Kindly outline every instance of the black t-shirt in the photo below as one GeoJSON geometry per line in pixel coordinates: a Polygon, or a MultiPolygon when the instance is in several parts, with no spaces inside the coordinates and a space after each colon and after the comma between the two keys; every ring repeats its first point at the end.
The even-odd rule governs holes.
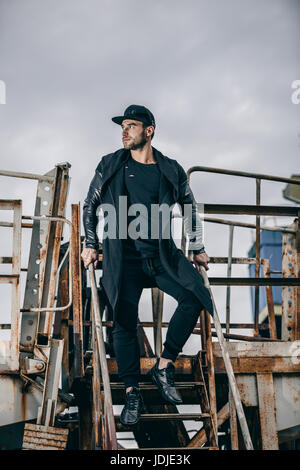
{"type": "MultiPolygon", "coordinates": [[[[130,157],[126,164],[124,169],[125,173],[125,186],[128,198],[128,208],[133,204],[143,204],[146,210],[138,211],[133,215],[128,217],[128,227],[134,219],[138,218],[139,220],[147,222],[148,228],[148,232],[143,233],[135,240],[129,237],[123,241],[123,249],[124,257],[128,259],[144,258],[151,257],[158,255],[158,238],[151,239],[151,204],[158,204],[159,198],[160,171],[157,163],[153,164],[144,164],[137,161],[130,157]],[[147,220],[144,219],[146,216],[147,220]]],[[[141,229],[141,225],[137,224],[135,229],[138,233],[141,229]]],[[[142,227],[147,227],[144,223],[142,227]]]]}

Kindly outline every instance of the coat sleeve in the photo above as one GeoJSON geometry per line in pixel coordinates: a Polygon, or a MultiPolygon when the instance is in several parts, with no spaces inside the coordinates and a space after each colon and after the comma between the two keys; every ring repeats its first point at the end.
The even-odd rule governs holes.
{"type": "Polygon", "coordinates": [[[95,171],[95,174],[90,184],[87,196],[84,201],[83,208],[83,222],[86,240],[84,245],[88,248],[93,248],[98,250],[99,246],[99,241],[96,230],[98,224],[97,209],[101,202],[102,178],[102,160],[101,160],[95,171]]]}
{"type": "Polygon", "coordinates": [[[188,251],[196,254],[203,253],[205,249],[203,242],[203,236],[202,221],[200,216],[197,210],[197,205],[192,191],[188,183],[187,177],[185,172],[183,168],[178,163],[179,173],[179,196],[178,203],[181,209],[185,230],[188,236],[189,244],[188,251]]]}

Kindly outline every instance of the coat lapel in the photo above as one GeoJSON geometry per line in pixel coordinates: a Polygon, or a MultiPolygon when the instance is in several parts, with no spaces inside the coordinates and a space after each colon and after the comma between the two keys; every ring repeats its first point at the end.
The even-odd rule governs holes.
{"type": "Polygon", "coordinates": [[[160,203],[164,202],[163,200],[169,188],[167,186],[165,179],[170,183],[173,189],[173,196],[174,200],[173,202],[177,201],[178,197],[179,188],[178,187],[178,173],[172,160],[166,158],[163,154],[153,147],[154,154],[156,159],[163,178],[161,178],[160,191],[160,195],[159,199],[160,203]]]}
{"type": "MultiPolygon", "coordinates": [[[[172,186],[174,202],[177,201],[178,197],[179,190],[178,185],[178,173],[173,161],[164,156],[163,154],[153,147],[154,154],[155,158],[158,163],[159,168],[163,177],[161,179],[160,186],[159,203],[165,202],[164,201],[166,194],[170,189],[167,182],[172,186]]],[[[103,187],[108,181],[120,168],[129,159],[130,155],[130,151],[125,149],[121,149],[112,154],[111,156],[103,165],[102,183],[103,187]]]]}

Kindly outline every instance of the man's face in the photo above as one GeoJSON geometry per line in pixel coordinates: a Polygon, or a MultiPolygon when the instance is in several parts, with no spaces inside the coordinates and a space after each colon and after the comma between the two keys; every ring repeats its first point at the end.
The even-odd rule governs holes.
{"type": "Polygon", "coordinates": [[[123,144],[125,149],[134,150],[142,149],[148,141],[150,137],[147,137],[146,131],[143,127],[143,123],[139,121],[126,119],[128,120],[123,120],[121,125],[122,129],[122,138],[123,144]]]}

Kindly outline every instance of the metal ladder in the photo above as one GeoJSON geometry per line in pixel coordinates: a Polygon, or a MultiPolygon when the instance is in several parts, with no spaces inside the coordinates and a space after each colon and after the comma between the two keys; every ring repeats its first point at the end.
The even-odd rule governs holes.
{"type": "MultiPolygon", "coordinates": [[[[107,359],[106,355],[98,293],[96,283],[94,268],[91,264],[88,269],[90,274],[93,317],[94,344],[93,361],[93,383],[94,399],[99,405],[95,407],[94,420],[95,449],[117,449],[121,447],[117,441],[116,432],[132,430],[140,449],[177,449],[192,448],[212,450],[218,449],[217,416],[215,407],[211,406],[210,399],[213,394],[208,392],[204,377],[202,359],[206,351],[202,351],[196,356],[180,356],[175,364],[177,381],[176,386],[181,392],[186,404],[200,403],[202,413],[179,413],[175,405],[163,404],[156,387],[147,380],[147,373],[152,367],[156,361],[155,357],[141,358],[141,368],[142,374],[145,380],[139,384],[143,394],[145,409],[141,416],[139,423],[132,429],[121,425],[119,415],[114,416],[113,409],[113,404],[122,404],[124,399],[124,386],[117,379],[117,367],[115,359],[107,359]],[[190,439],[183,424],[184,420],[203,421],[203,428],[196,434],[196,438],[190,439]],[[187,398],[194,396],[192,400],[188,403],[187,398]],[[166,447],[161,447],[162,441],[166,447]],[[207,442],[209,446],[203,446],[207,442]]],[[[230,374],[230,367],[228,363],[222,330],[218,329],[218,317],[215,309],[214,320],[217,332],[223,342],[222,349],[226,369],[230,374]]],[[[236,403],[242,408],[234,377],[230,376],[229,381],[236,403]]],[[[246,427],[246,433],[248,428],[242,420],[244,415],[239,408],[238,413],[242,430],[246,427]]],[[[252,443],[246,439],[243,432],[246,448],[251,448],[252,443]]]]}

